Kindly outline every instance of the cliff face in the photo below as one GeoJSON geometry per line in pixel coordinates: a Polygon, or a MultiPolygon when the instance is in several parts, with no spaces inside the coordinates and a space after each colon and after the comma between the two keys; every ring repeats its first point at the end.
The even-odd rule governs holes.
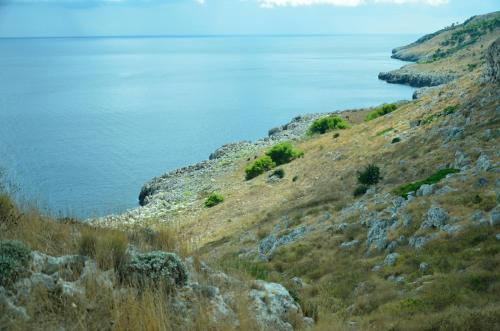
{"type": "Polygon", "coordinates": [[[486,68],[485,72],[487,80],[491,82],[498,83],[500,82],[500,37],[490,46],[486,54],[486,68]]]}

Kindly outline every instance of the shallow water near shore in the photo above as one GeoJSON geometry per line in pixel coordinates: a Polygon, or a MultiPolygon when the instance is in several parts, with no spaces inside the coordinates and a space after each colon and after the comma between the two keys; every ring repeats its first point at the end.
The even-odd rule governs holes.
{"type": "Polygon", "coordinates": [[[350,108],[373,106],[381,103],[410,98],[414,89],[404,86],[388,84],[377,79],[377,73],[398,68],[405,63],[390,59],[391,48],[412,42],[414,35],[339,35],[335,36],[286,36],[123,38],[0,39],[0,164],[28,199],[36,200],[54,214],[69,215],[83,218],[121,211],[137,205],[137,196],[144,182],[167,171],[206,159],[211,152],[221,145],[232,141],[253,140],[266,136],[268,129],[287,122],[298,114],[335,111],[350,108]]]}

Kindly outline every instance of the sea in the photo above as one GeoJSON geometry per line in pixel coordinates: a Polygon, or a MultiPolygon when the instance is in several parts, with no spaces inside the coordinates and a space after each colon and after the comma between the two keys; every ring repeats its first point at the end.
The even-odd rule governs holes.
{"type": "Polygon", "coordinates": [[[60,217],[76,217],[82,219],[120,212],[138,205],[138,196],[141,186],[153,177],[174,169],[207,159],[209,154],[224,143],[246,140],[255,140],[266,136],[270,128],[286,123],[297,115],[371,106],[411,98],[414,89],[406,86],[388,84],[377,79],[378,72],[399,68],[405,63],[390,58],[392,48],[412,42],[418,36],[412,35],[280,35],[276,36],[170,36],[138,37],[16,38],[0,38],[0,165],[6,181],[16,188],[16,196],[41,208],[45,213],[60,217]]]}

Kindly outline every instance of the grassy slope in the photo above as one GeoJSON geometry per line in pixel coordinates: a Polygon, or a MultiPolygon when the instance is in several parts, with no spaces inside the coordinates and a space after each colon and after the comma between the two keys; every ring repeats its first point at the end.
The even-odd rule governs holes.
{"type": "Polygon", "coordinates": [[[489,14],[475,17],[462,24],[449,28],[443,30],[435,35],[429,35],[429,39],[421,43],[415,43],[395,49],[396,56],[405,57],[412,57],[419,60],[417,64],[408,65],[401,70],[404,72],[428,72],[447,73],[461,76],[484,63],[484,50],[488,48],[498,37],[500,32],[500,12],[497,12],[489,14]],[[479,36],[475,38],[465,31],[472,27],[476,27],[486,23],[497,22],[492,30],[486,29],[479,29],[479,36]],[[462,30],[464,38],[462,42],[454,44],[453,43],[445,44],[452,39],[453,34],[459,34],[462,30]],[[443,52],[450,51],[450,54],[433,60],[433,56],[439,49],[443,52]]]}

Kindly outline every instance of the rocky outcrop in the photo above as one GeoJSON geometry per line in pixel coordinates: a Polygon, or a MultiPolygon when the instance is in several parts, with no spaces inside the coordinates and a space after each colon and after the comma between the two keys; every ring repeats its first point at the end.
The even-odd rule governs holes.
{"type": "Polygon", "coordinates": [[[261,330],[267,330],[290,331],[295,330],[294,326],[289,322],[292,320],[299,320],[303,325],[298,326],[303,328],[314,324],[311,318],[304,317],[300,307],[291,296],[287,290],[282,285],[275,283],[271,283],[259,280],[254,282],[249,293],[250,305],[250,309],[255,312],[255,318],[261,330]],[[294,319],[294,316],[299,317],[294,319]]]}
{"type": "Polygon", "coordinates": [[[402,69],[389,72],[383,72],[379,73],[378,78],[385,81],[389,83],[400,84],[408,85],[414,87],[429,87],[441,85],[449,82],[457,78],[455,75],[450,74],[434,73],[414,72],[407,70],[403,70],[402,69]]]}
{"type": "Polygon", "coordinates": [[[485,79],[486,81],[496,83],[500,83],[500,37],[489,47],[486,53],[486,60],[485,79]]]}

